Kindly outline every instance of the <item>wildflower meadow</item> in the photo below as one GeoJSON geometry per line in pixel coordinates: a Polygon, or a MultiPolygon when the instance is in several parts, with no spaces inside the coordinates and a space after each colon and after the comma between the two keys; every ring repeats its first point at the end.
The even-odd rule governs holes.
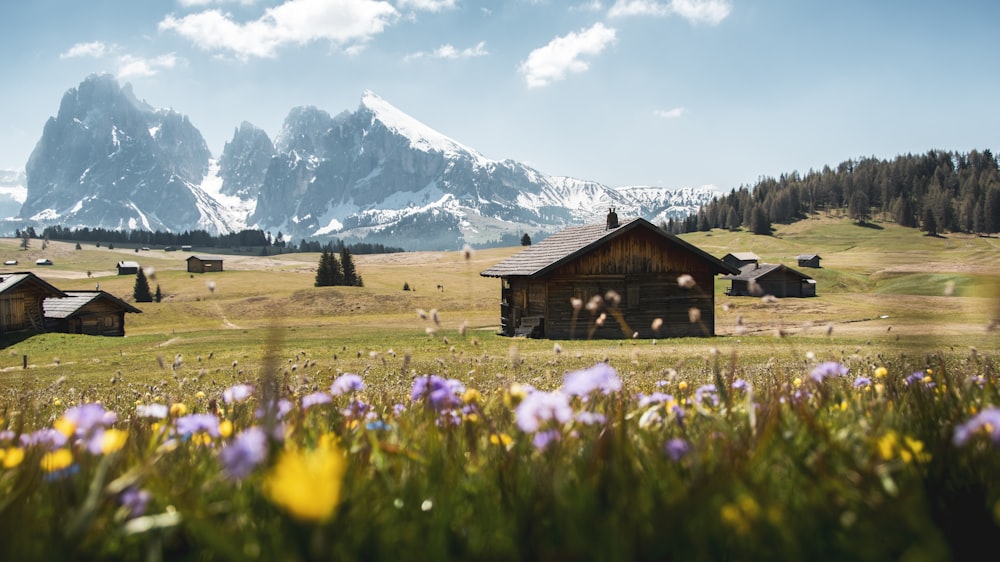
{"type": "Polygon", "coordinates": [[[323,368],[323,359],[276,361],[223,381],[137,382],[100,389],[74,388],[69,380],[23,386],[4,393],[0,418],[0,558],[11,560],[959,560],[1000,547],[1000,384],[995,357],[974,351],[913,357],[885,354],[826,358],[810,355],[754,368],[713,355],[706,369],[687,369],[617,358],[593,359],[566,344],[555,347],[543,376],[518,377],[516,352],[471,372],[457,354],[415,367],[409,358],[383,352],[360,358],[358,373],[323,368]]]}

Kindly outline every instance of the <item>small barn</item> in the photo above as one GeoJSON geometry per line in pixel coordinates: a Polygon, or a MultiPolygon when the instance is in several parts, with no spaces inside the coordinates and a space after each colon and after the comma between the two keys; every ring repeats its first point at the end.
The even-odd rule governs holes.
{"type": "Polygon", "coordinates": [[[117,264],[118,275],[134,275],[138,273],[140,266],[138,262],[132,261],[122,261],[117,264]]]}
{"type": "Polygon", "coordinates": [[[747,265],[759,263],[760,259],[757,255],[752,252],[736,252],[734,253],[729,253],[721,258],[723,262],[736,268],[739,269],[747,265]]]}
{"type": "Polygon", "coordinates": [[[817,254],[802,254],[797,257],[797,262],[799,267],[804,267],[819,268],[821,267],[820,263],[821,257],[817,254]]]}
{"type": "Polygon", "coordinates": [[[816,297],[816,288],[815,281],[809,276],[781,264],[751,264],[743,267],[737,275],[724,275],[722,279],[731,280],[731,286],[725,293],[731,296],[760,296],[769,295],[780,298],[791,297],[816,297]]]}
{"type": "Polygon", "coordinates": [[[212,258],[200,256],[191,256],[187,258],[187,271],[191,273],[202,273],[219,271],[223,271],[223,260],[219,258],[212,258]]]}
{"type": "Polygon", "coordinates": [[[105,336],[125,336],[125,313],[141,313],[141,310],[106,292],[98,290],[96,291],[67,291],[64,297],[47,298],[43,303],[46,326],[49,331],[66,333],[105,336]]]}
{"type": "Polygon", "coordinates": [[[0,274],[0,335],[10,332],[26,330],[37,332],[45,332],[45,326],[43,308],[43,301],[48,298],[65,297],[65,293],[30,272],[0,274]]]}
{"type": "Polygon", "coordinates": [[[569,227],[481,272],[481,276],[501,278],[501,332],[508,336],[521,335],[554,339],[642,338],[714,335],[714,275],[740,271],[640,217],[619,222],[616,213],[610,212],[606,223],[569,227]]]}

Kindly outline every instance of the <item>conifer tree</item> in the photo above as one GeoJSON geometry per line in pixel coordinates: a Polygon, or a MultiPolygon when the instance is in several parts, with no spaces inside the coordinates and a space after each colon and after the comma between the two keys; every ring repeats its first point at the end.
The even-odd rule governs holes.
{"type": "Polygon", "coordinates": [[[148,281],[142,268],[139,269],[136,275],[136,279],[134,287],[133,296],[136,302],[152,302],[153,300],[148,281]]]}
{"type": "Polygon", "coordinates": [[[363,283],[357,273],[350,250],[348,248],[344,247],[341,252],[340,266],[342,267],[343,275],[343,284],[350,286],[362,286],[363,283]]]}

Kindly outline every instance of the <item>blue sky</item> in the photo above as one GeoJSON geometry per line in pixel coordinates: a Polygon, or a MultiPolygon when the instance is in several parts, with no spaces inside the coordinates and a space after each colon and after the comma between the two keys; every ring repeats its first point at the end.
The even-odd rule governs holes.
{"type": "Polygon", "coordinates": [[[1000,149],[999,1],[991,0],[922,1],[826,0],[514,0],[509,2],[452,0],[17,0],[0,6],[3,84],[0,88],[0,168],[23,168],[49,117],[56,114],[62,95],[93,72],[112,73],[154,107],[170,107],[190,117],[216,157],[242,121],[250,121],[274,137],[291,107],[311,104],[333,114],[357,108],[367,88],[408,114],[490,158],[519,160],[548,174],[573,176],[610,185],[713,186],[725,190],[795,170],[801,173],[862,156],[886,157],[937,150],[1000,149]]]}

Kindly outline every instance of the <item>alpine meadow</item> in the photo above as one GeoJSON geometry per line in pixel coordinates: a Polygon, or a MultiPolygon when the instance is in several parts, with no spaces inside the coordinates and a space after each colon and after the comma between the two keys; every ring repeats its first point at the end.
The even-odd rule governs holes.
{"type": "MultiPolygon", "coordinates": [[[[841,215],[817,214],[763,236],[717,229],[683,236],[713,256],[749,249],[765,262],[787,262],[807,250],[823,256],[814,298],[729,297],[726,280],[715,279],[715,338],[547,340],[498,336],[500,282],[478,273],[525,248],[354,255],[363,286],[315,287],[318,253],[270,255],[226,254],[224,271],[192,275],[177,253],[51,241],[21,249],[19,239],[0,240],[0,251],[25,263],[47,257],[54,265],[30,269],[64,291],[99,289],[130,296],[137,276],[117,274],[108,264],[137,258],[162,301],[135,304],[142,312],[126,314],[124,338],[51,333],[6,338],[0,402],[0,526],[4,559],[243,560],[401,559],[405,560],[848,559],[962,560],[996,546],[1000,519],[1000,420],[995,325],[1000,313],[996,238],[961,234],[932,237],[888,222],[864,227],[841,215]]],[[[598,321],[596,309],[581,311],[581,326],[598,321]]]]}

